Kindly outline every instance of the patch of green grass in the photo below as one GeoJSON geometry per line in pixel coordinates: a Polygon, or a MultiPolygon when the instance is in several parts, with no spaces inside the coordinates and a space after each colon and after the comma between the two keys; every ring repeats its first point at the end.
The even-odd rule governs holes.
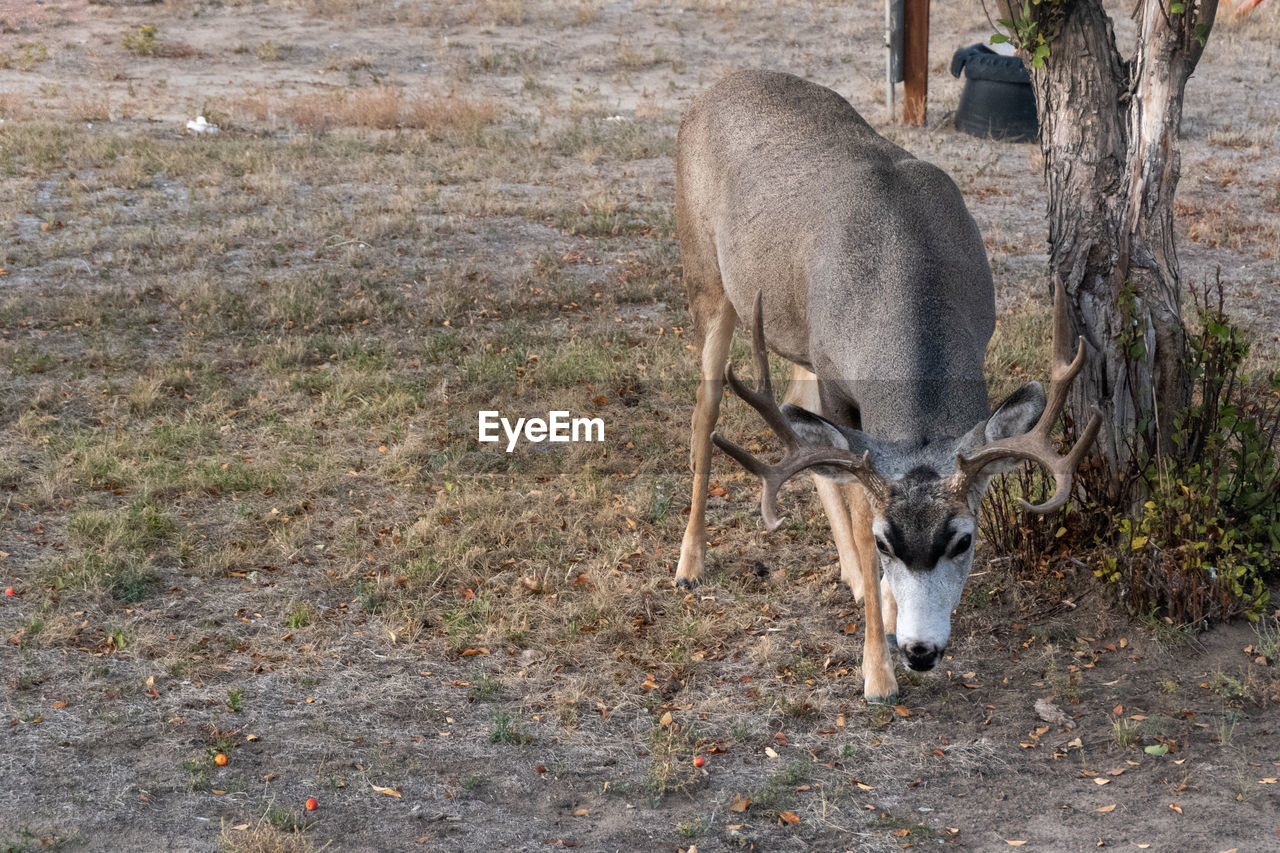
{"type": "Polygon", "coordinates": [[[477,701],[487,701],[496,698],[501,692],[503,687],[502,683],[486,674],[482,674],[473,678],[470,693],[471,697],[477,701]]]}
{"type": "Polygon", "coordinates": [[[1025,303],[1014,307],[999,316],[996,328],[988,345],[985,361],[985,371],[992,402],[999,401],[1032,379],[1042,379],[1048,375],[1048,360],[1051,349],[1051,317],[1039,304],[1025,303]]]}
{"type": "Polygon", "coordinates": [[[42,41],[33,41],[20,44],[12,51],[0,53],[0,68],[15,68],[22,71],[30,71],[37,65],[49,59],[48,46],[42,41]]]}
{"type": "Polygon", "coordinates": [[[198,758],[183,760],[181,767],[188,775],[188,781],[189,789],[194,792],[202,792],[210,789],[209,780],[209,775],[216,766],[212,761],[211,756],[204,755],[198,758]]]}
{"type": "Polygon", "coordinates": [[[119,566],[108,573],[110,593],[125,604],[135,604],[147,599],[158,582],[158,576],[145,565],[127,564],[119,566]]]}
{"type": "Polygon", "coordinates": [[[796,801],[796,787],[804,782],[808,776],[807,769],[803,764],[793,763],[769,778],[764,785],[750,790],[746,796],[751,800],[751,809],[758,809],[771,821],[777,820],[780,812],[792,810],[796,801]]]}
{"type": "Polygon", "coordinates": [[[16,376],[28,377],[46,374],[51,372],[56,368],[58,361],[54,356],[46,352],[19,350],[15,352],[9,352],[3,362],[16,376]]]}
{"type": "Polygon", "coordinates": [[[171,517],[149,502],[135,502],[123,510],[85,509],[75,513],[69,518],[68,529],[74,539],[80,544],[108,554],[123,552],[137,554],[144,554],[167,543],[176,531],[176,525],[171,517]]]}
{"type": "Polygon", "coordinates": [[[273,804],[269,806],[264,814],[264,820],[273,828],[278,831],[288,833],[302,832],[308,827],[304,818],[297,812],[279,807],[273,804]]]}
{"type": "Polygon", "coordinates": [[[658,803],[671,792],[690,792],[701,779],[701,774],[693,764],[693,759],[696,753],[696,741],[686,727],[673,723],[669,725],[655,725],[648,734],[647,741],[649,764],[648,792],[652,803],[658,803]]]}
{"type": "Polygon", "coordinates": [[[103,628],[107,644],[112,651],[120,651],[126,648],[130,644],[133,633],[131,629],[127,627],[108,625],[103,628]]]}
{"type": "Polygon", "coordinates": [[[896,843],[904,847],[913,846],[928,840],[936,836],[936,831],[927,825],[913,819],[893,815],[883,811],[879,816],[868,823],[869,828],[887,831],[891,833],[896,843]]]}
{"type": "Polygon", "coordinates": [[[1053,691],[1053,695],[1058,701],[1074,704],[1079,702],[1082,692],[1082,688],[1078,673],[1074,673],[1061,669],[1058,660],[1058,651],[1055,645],[1050,645],[1047,650],[1048,661],[1044,675],[1045,680],[1053,691]]]}
{"type": "Polygon", "coordinates": [[[493,715],[489,739],[491,743],[513,745],[525,745],[530,744],[534,741],[533,737],[518,730],[516,723],[510,714],[503,710],[493,715]]]}
{"type": "Polygon", "coordinates": [[[300,603],[294,605],[287,619],[287,626],[294,630],[306,627],[310,624],[313,618],[313,607],[308,603],[300,603]]]}
{"type": "Polygon", "coordinates": [[[1198,629],[1195,624],[1178,624],[1168,617],[1158,615],[1154,606],[1147,611],[1140,614],[1139,619],[1159,644],[1168,649],[1175,649],[1184,647],[1194,639],[1198,629]]]}
{"type": "Polygon", "coordinates": [[[228,690],[226,707],[233,713],[239,713],[243,708],[244,691],[238,689],[228,690]]]}
{"type": "Polygon", "coordinates": [[[625,236],[650,233],[656,231],[670,231],[674,224],[668,212],[659,210],[635,210],[625,207],[615,208],[607,206],[583,210],[577,209],[561,210],[557,216],[557,226],[570,234],[596,238],[625,236]]]}
{"type": "Polygon", "coordinates": [[[677,823],[676,828],[681,837],[688,840],[696,839],[705,835],[710,827],[710,819],[704,816],[699,816],[688,820],[677,823]]]}
{"type": "Polygon", "coordinates": [[[1230,700],[1234,699],[1247,698],[1248,690],[1245,682],[1239,678],[1228,674],[1221,670],[1216,670],[1206,683],[1209,689],[1223,698],[1230,700]]]}
{"type": "Polygon", "coordinates": [[[1136,746],[1141,740],[1140,730],[1133,722],[1122,717],[1115,717],[1112,721],[1112,731],[1115,742],[1123,749],[1130,749],[1136,746]]]}
{"type": "Polygon", "coordinates": [[[473,646],[478,638],[487,631],[490,608],[490,601],[487,595],[482,594],[470,599],[466,599],[457,606],[444,614],[447,635],[451,648],[457,652],[473,646]]]}
{"type": "Polygon", "coordinates": [[[669,129],[654,121],[626,116],[618,118],[606,115],[580,117],[555,132],[551,140],[551,148],[556,154],[579,157],[595,155],[623,161],[646,159],[668,158],[674,156],[675,138],[669,129]]]}
{"type": "Polygon", "coordinates": [[[1269,665],[1277,663],[1280,659],[1280,616],[1274,615],[1268,618],[1259,619],[1254,626],[1256,640],[1254,644],[1254,655],[1263,657],[1269,665]]]}

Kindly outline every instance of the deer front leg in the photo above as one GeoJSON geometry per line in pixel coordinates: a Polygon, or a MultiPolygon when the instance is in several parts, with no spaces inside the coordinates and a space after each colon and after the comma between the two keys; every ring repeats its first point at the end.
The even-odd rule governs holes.
{"type": "Polygon", "coordinates": [[[861,486],[837,483],[815,475],[814,480],[828,518],[841,563],[841,579],[864,601],[865,629],[863,662],[864,696],[868,703],[896,702],[897,686],[881,614],[878,578],[878,562],[873,537],[869,543],[859,537],[859,525],[865,523],[866,531],[870,535],[870,509],[861,486]]]}
{"type": "Polygon", "coordinates": [[[727,297],[707,329],[702,351],[701,380],[699,384],[692,422],[691,461],[693,472],[693,488],[689,517],[681,548],[675,583],[677,587],[689,588],[697,584],[703,573],[706,542],[706,513],[712,444],[711,438],[718,416],[724,383],[724,372],[737,315],[727,297]]]}
{"type": "Polygon", "coordinates": [[[896,621],[896,603],[890,594],[886,602],[882,602],[877,551],[872,527],[873,513],[862,486],[850,485],[846,492],[856,547],[861,560],[862,585],[866,592],[865,603],[866,630],[863,656],[864,696],[868,702],[897,702],[898,690],[887,634],[892,634],[896,621]]]}

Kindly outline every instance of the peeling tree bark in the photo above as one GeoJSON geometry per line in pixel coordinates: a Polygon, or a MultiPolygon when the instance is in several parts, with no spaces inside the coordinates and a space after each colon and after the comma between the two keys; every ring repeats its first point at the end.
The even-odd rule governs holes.
{"type": "MultiPolygon", "coordinates": [[[[1050,261],[1053,286],[1065,288],[1073,327],[1089,344],[1089,361],[1074,385],[1069,411],[1078,425],[1086,422],[1095,404],[1105,417],[1097,448],[1109,471],[1109,495],[1101,496],[1115,503],[1129,495],[1143,457],[1171,445],[1173,416],[1186,405],[1190,390],[1183,360],[1185,337],[1181,316],[1182,293],[1174,241],[1172,204],[1181,166],[1177,142],[1185,84],[1198,59],[1216,11],[1217,0],[1187,0],[1180,15],[1170,11],[1184,4],[1138,0],[1135,12],[1139,34],[1135,56],[1125,60],[1117,48],[1112,23],[1099,0],[1047,0],[1030,8],[1031,18],[1049,40],[1050,52],[1041,69],[1030,68],[1037,104],[1049,197],[1050,261]]],[[[1010,19],[1016,13],[1002,0],[1002,10],[1010,19]]]]}

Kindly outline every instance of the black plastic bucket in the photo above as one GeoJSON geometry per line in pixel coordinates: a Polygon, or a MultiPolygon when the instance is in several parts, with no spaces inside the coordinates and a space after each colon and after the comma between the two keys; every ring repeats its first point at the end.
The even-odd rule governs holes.
{"type": "Polygon", "coordinates": [[[985,45],[977,44],[954,53],[951,69],[953,76],[959,77],[963,69],[966,80],[955,116],[955,125],[958,130],[970,135],[1010,142],[1031,142],[1038,138],[1038,120],[1029,76],[1020,57],[999,55],[985,45]]]}

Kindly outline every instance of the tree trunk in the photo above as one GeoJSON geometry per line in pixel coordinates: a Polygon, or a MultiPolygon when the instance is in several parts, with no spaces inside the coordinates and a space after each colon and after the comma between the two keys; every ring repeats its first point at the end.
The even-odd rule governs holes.
{"type": "Polygon", "coordinates": [[[1108,470],[1108,494],[1101,497],[1114,503],[1130,498],[1144,459],[1171,444],[1173,416],[1188,403],[1189,387],[1185,366],[1179,273],[1174,242],[1172,205],[1180,168],[1177,138],[1185,83],[1201,53],[1201,41],[1216,10],[1216,0],[1185,3],[1185,14],[1172,15],[1158,0],[1140,0],[1136,14],[1140,30],[1135,57],[1126,61],[1117,50],[1112,24],[1099,0],[1048,0],[1031,8],[1032,18],[1051,48],[1041,68],[1030,68],[1037,104],[1049,197],[1050,259],[1052,286],[1065,288],[1073,330],[1087,340],[1090,359],[1074,385],[1068,411],[1077,425],[1086,423],[1094,405],[1104,414],[1097,450],[1108,470]]]}

